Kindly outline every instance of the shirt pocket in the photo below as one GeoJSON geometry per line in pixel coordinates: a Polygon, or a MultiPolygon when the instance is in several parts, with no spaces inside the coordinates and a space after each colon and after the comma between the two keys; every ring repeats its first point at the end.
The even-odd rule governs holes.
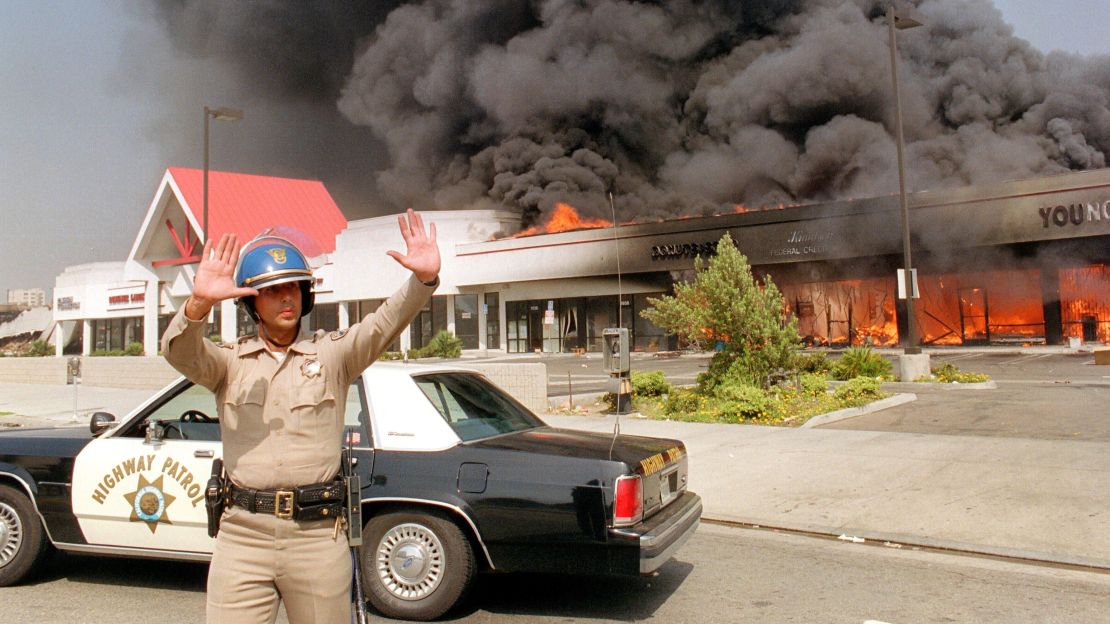
{"type": "Polygon", "coordinates": [[[267,428],[263,421],[263,412],[266,395],[266,386],[262,383],[255,382],[230,385],[225,395],[221,420],[224,424],[224,431],[232,435],[225,439],[224,443],[240,441],[256,440],[266,436],[267,428]]]}
{"type": "Polygon", "coordinates": [[[313,457],[293,457],[294,464],[316,463],[315,455],[322,453],[321,444],[334,435],[337,439],[339,434],[333,432],[336,409],[335,394],[324,378],[295,386],[292,390],[290,398],[292,427],[289,434],[296,448],[311,449],[310,453],[313,457]]]}

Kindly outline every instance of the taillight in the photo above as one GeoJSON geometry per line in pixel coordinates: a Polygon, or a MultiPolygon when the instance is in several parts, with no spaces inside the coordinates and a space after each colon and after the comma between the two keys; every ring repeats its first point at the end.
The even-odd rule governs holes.
{"type": "Polygon", "coordinates": [[[636,475],[618,477],[615,484],[614,526],[624,526],[636,524],[641,521],[643,514],[643,493],[641,477],[636,475]]]}

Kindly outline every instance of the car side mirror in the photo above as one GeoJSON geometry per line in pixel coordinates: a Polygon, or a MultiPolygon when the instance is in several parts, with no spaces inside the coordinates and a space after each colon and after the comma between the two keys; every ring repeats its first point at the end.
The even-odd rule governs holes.
{"type": "Polygon", "coordinates": [[[113,414],[105,412],[95,412],[92,416],[90,422],[90,430],[93,436],[98,435],[112,426],[117,421],[113,414]]]}
{"type": "Polygon", "coordinates": [[[147,421],[146,426],[144,444],[159,444],[163,441],[164,427],[161,421],[147,421]]]}

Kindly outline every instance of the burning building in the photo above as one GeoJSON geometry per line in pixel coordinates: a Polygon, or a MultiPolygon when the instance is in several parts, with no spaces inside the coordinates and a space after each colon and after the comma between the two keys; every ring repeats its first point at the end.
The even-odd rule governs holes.
{"type": "MultiPolygon", "coordinates": [[[[692,278],[695,258],[712,254],[719,239],[728,232],[759,275],[773,276],[808,345],[897,344],[904,333],[904,310],[897,296],[896,271],[903,259],[898,198],[888,196],[612,226],[608,221],[580,219],[568,204],[553,212],[559,218],[536,229],[522,229],[520,214],[503,210],[440,211],[426,217],[437,225],[444,262],[440,289],[392,348],[422,347],[442,328],[457,334],[466,349],[542,352],[598,351],[605,327],[628,326],[636,350],[650,351],[676,348],[676,340],[640,316],[652,298],[671,292],[675,282],[692,278]]],[[[922,341],[926,346],[1019,343],[1060,343],[1070,337],[1110,343],[1110,168],[908,196],[920,298],[914,310],[922,341]]],[[[58,277],[54,317],[60,323],[80,323],[81,351],[116,345],[141,338],[149,352],[155,352],[158,330],[187,298],[199,235],[199,171],[170,169],[165,175],[126,263],[95,280],[58,277]]],[[[403,249],[394,215],[344,222],[320,183],[215,172],[216,188],[211,208],[216,229],[237,227],[246,239],[274,217],[272,203],[233,201],[235,188],[262,196],[290,185],[313,189],[316,199],[309,223],[325,253],[318,260],[315,307],[304,328],[331,330],[347,327],[378,307],[407,276],[407,272],[383,254],[385,249],[403,249]]],[[[213,313],[211,331],[227,338],[252,331],[230,300],[213,313]]]]}
{"type": "MultiPolygon", "coordinates": [[[[897,344],[904,333],[904,305],[897,296],[896,271],[902,264],[898,199],[892,196],[609,227],[598,227],[455,245],[453,283],[461,291],[495,289],[504,303],[505,347],[509,352],[596,350],[602,328],[620,323],[631,328],[636,349],[651,350],[674,346],[674,340],[639,316],[651,296],[667,293],[675,281],[690,278],[695,256],[711,254],[716,243],[727,231],[758,273],[773,276],[808,345],[897,344]]],[[[1110,170],[1105,169],[944,191],[911,194],[908,201],[920,296],[915,311],[923,345],[1058,344],[1070,336],[1087,341],[1110,342],[1110,170]]]]}

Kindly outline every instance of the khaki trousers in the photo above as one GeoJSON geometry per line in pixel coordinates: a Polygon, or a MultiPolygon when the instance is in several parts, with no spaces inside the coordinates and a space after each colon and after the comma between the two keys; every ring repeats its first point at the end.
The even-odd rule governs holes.
{"type": "Polygon", "coordinates": [[[352,568],[350,551],[343,530],[335,538],[335,521],[294,522],[263,514],[254,514],[234,505],[226,510],[222,520],[209,572],[207,587],[207,623],[212,624],[272,624],[276,620],[279,600],[283,601],[290,624],[330,623],[349,624],[351,615],[350,599],[352,568]]]}

